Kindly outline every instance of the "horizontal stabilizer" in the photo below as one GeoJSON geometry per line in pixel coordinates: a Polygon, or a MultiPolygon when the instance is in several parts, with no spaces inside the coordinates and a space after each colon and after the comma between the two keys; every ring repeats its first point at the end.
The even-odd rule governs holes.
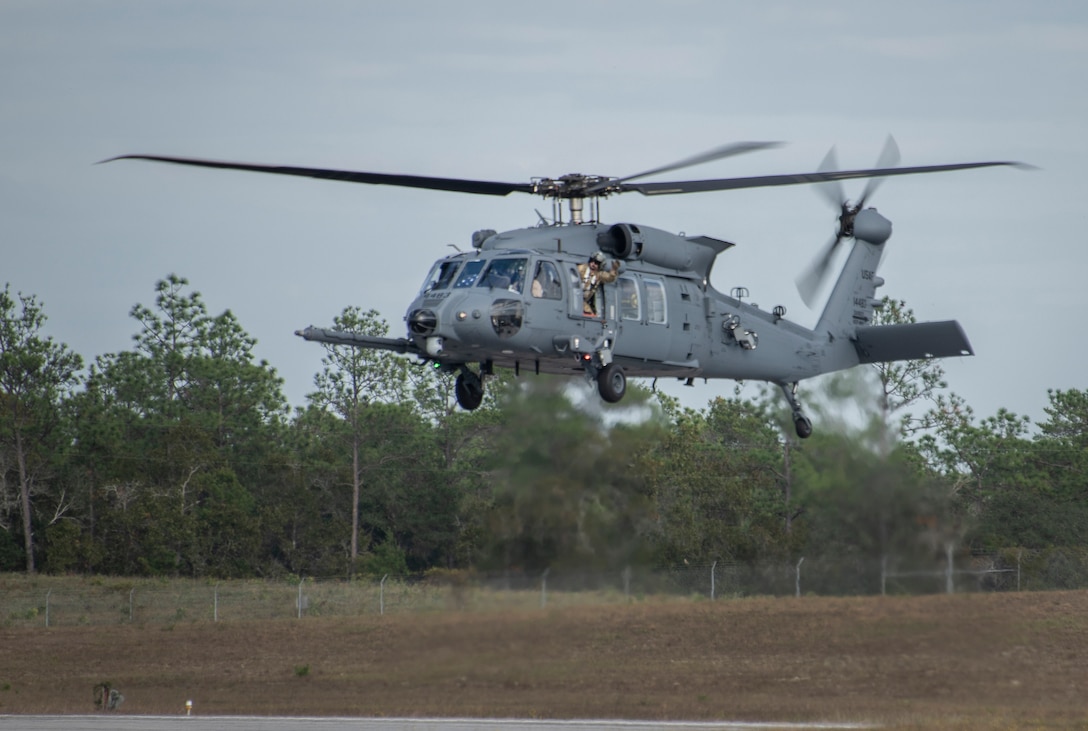
{"type": "Polygon", "coordinates": [[[955,321],[944,321],[857,327],[854,343],[858,353],[860,363],[870,363],[974,355],[973,350],[960,324],[955,321]]]}
{"type": "Polygon", "coordinates": [[[407,353],[418,354],[419,350],[415,344],[404,338],[386,338],[371,336],[353,332],[319,328],[309,326],[304,329],[296,331],[295,334],[309,341],[314,341],[338,345],[345,345],[370,349],[387,350],[403,354],[407,353]]]}

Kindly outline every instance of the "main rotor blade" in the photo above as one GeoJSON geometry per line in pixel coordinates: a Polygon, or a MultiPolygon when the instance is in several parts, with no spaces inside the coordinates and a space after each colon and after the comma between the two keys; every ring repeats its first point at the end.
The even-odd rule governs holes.
{"type": "Polygon", "coordinates": [[[782,146],[782,142],[740,142],[724,145],[670,164],[621,178],[611,180],[597,184],[587,189],[589,195],[609,187],[639,178],[672,171],[754,151],[782,146]]]}
{"type": "Polygon", "coordinates": [[[330,169],[252,164],[192,158],[145,155],[124,155],[101,161],[106,162],[125,159],[137,159],[211,168],[228,169],[272,174],[298,176],[340,181],[448,191],[487,195],[505,196],[512,192],[534,193],[532,184],[473,180],[366,172],[346,171],[330,169]]]}
{"type": "Polygon", "coordinates": [[[868,169],[832,172],[821,172],[708,180],[647,183],[625,183],[619,186],[618,192],[636,191],[648,196],[702,192],[817,183],[840,180],[941,172],[995,166],[1005,166],[1026,167],[1023,163],[1004,161],[952,164],[898,168],[868,169]]]}
{"type": "MultiPolygon", "coordinates": [[[[815,187],[817,192],[826,198],[836,210],[840,210],[846,201],[844,189],[840,181],[836,179],[819,183],[815,187]]],[[[833,145],[817,169],[818,173],[838,172],[836,150],[833,145]]]]}

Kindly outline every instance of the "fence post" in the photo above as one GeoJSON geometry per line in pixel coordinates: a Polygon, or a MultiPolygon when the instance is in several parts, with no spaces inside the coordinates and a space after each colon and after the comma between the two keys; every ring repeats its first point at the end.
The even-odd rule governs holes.
{"type": "Polygon", "coordinates": [[[800,597],[801,595],[801,566],[805,559],[801,557],[796,566],[795,594],[795,596],[800,597]]]}
{"type": "Polygon", "coordinates": [[[388,578],[388,574],[385,574],[380,582],[379,605],[379,614],[384,616],[384,584],[387,578],[388,578]]]}
{"type": "Polygon", "coordinates": [[[50,626],[50,597],[52,589],[47,591],[45,603],[45,626],[48,627],[50,626]]]}
{"type": "Polygon", "coordinates": [[[1021,591],[1021,567],[1022,549],[1019,549],[1017,556],[1017,592],[1021,591]]]}
{"type": "Polygon", "coordinates": [[[218,604],[219,584],[218,581],[214,588],[213,611],[213,621],[218,623],[218,604]]]}
{"type": "Polygon", "coordinates": [[[542,609],[546,607],[546,584],[547,576],[550,570],[550,567],[545,569],[541,577],[541,601],[540,605],[542,609]]]}
{"type": "Polygon", "coordinates": [[[949,542],[945,545],[946,551],[946,593],[950,594],[954,593],[954,584],[953,575],[954,571],[953,566],[953,544],[949,542]]]}
{"type": "Polygon", "coordinates": [[[130,590],[129,601],[129,618],[131,624],[134,620],[134,600],[135,586],[130,590]]]}
{"type": "Polygon", "coordinates": [[[715,599],[715,573],[717,561],[715,560],[713,563],[711,568],[710,597],[712,601],[715,599]]]}
{"type": "Polygon", "coordinates": [[[297,595],[297,618],[301,619],[302,615],[303,605],[303,590],[304,578],[300,576],[300,581],[298,586],[297,595]]]}

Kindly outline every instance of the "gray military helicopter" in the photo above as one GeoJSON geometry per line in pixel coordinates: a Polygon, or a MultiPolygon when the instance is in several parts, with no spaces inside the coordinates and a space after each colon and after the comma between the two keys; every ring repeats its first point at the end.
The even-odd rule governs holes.
{"type": "Polygon", "coordinates": [[[833,148],[815,173],[669,182],[639,182],[647,177],[778,145],[770,142],[743,142],[722,146],[693,157],[622,178],[576,173],[518,183],[266,165],[153,155],[124,155],[110,160],[137,159],[196,166],[496,196],[527,192],[552,201],[553,218],[534,227],[502,232],[484,229],[472,235],[472,250],[453,254],[435,262],[405,314],[406,337],[386,338],[310,326],[295,333],[306,340],[411,354],[440,372],[456,373],[455,394],[460,406],[470,411],[482,404],[485,380],[496,367],[564,375],[582,374],[608,403],[622,400],[629,377],[758,380],[778,385],[791,407],[796,434],[805,439],[813,429],[796,396],[799,381],[861,364],[974,354],[958,321],[872,326],[881,278],[875,274],[892,227],[890,221],[865,205],[881,180],[890,176],[941,172],[1020,163],[982,162],[898,168],[898,149],[890,137],[875,169],[838,171],[833,148]],[[736,287],[728,296],[710,285],[710,274],[717,257],[734,244],[707,236],[685,236],[635,223],[605,223],[600,220],[600,200],[627,191],[653,196],[795,184],[818,184],[838,210],[838,231],[797,283],[806,304],[812,304],[840,244],[852,240],[852,247],[814,329],[789,322],[781,305],[768,312],[744,301],[747,291],[736,287]],[[846,199],[840,181],[867,177],[868,183],[856,204],[846,199]],[[594,275],[588,263],[593,256],[614,262],[594,275]]]}

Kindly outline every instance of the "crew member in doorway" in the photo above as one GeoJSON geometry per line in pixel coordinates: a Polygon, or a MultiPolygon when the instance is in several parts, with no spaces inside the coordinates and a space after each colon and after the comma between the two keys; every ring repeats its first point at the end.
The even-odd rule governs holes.
{"type": "Polygon", "coordinates": [[[615,281],[619,273],[620,263],[617,259],[612,261],[611,271],[603,269],[606,258],[602,252],[596,251],[585,264],[578,264],[578,270],[581,278],[583,290],[583,315],[597,317],[597,291],[601,285],[615,281]]]}

